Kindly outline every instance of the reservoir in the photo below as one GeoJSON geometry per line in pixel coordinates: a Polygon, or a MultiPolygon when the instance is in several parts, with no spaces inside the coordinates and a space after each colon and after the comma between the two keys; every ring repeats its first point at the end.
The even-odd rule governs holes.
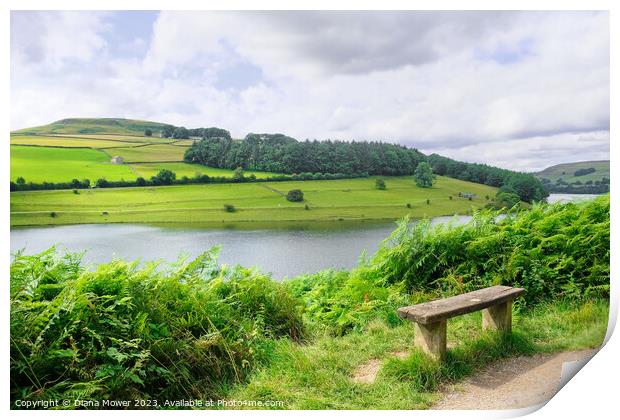
{"type": "MultiPolygon", "coordinates": [[[[395,228],[395,222],[382,223],[360,222],[332,222],[325,224],[300,223],[267,227],[235,225],[214,227],[190,225],[156,226],[140,224],[94,224],[16,228],[11,229],[11,253],[23,249],[26,254],[38,253],[56,244],[60,251],[85,252],[84,261],[88,264],[107,262],[113,259],[151,261],[160,260],[170,262],[175,261],[181,256],[195,257],[213,246],[220,246],[219,263],[232,265],[237,264],[247,267],[255,267],[265,273],[271,273],[275,280],[330,268],[349,269],[357,265],[361,254],[372,255],[395,228]]],[[[435,217],[432,223],[442,223],[453,220],[463,224],[469,220],[469,216],[435,217]]],[[[550,197],[549,201],[584,199],[584,196],[571,197],[567,194],[561,194],[562,198],[550,197]]]]}

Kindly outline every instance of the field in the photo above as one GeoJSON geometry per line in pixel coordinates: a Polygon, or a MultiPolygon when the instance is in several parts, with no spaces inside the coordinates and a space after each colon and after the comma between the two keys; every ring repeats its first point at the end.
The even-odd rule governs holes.
{"type": "MultiPolygon", "coordinates": [[[[202,175],[207,175],[211,177],[232,177],[233,171],[225,169],[207,167],[197,164],[193,164],[181,162],[171,162],[169,163],[137,163],[128,165],[135,171],[133,172],[147,179],[157,174],[162,169],[167,169],[175,172],[177,179],[186,176],[190,178],[194,176],[198,173],[202,175]]],[[[254,174],[258,179],[278,175],[274,173],[253,171],[245,171],[243,175],[248,176],[254,174]]]]}
{"type": "Polygon", "coordinates": [[[11,136],[10,143],[12,145],[23,145],[49,147],[76,148],[93,148],[95,149],[120,147],[125,146],[129,147],[138,145],[141,143],[123,141],[111,139],[94,139],[82,137],[78,138],[51,136],[11,136]]]}
{"type": "Polygon", "coordinates": [[[169,144],[148,144],[150,145],[135,147],[113,148],[106,149],[106,152],[111,156],[121,156],[127,163],[136,162],[160,162],[183,161],[184,152],[188,148],[181,146],[177,146],[169,144]]]}
{"type": "Polygon", "coordinates": [[[281,182],[259,182],[255,183],[190,185],[163,187],[83,190],[77,195],[68,190],[19,192],[11,193],[11,226],[58,224],[125,222],[171,223],[175,222],[195,223],[247,221],[252,222],[299,221],[381,220],[397,219],[408,214],[414,217],[461,214],[483,206],[487,203],[486,196],[494,196],[496,189],[488,186],[440,177],[432,188],[418,188],[411,177],[387,177],[387,190],[375,190],[375,178],[369,178],[325,181],[281,182]],[[286,192],[298,188],[304,192],[305,200],[301,203],[291,203],[284,198],[286,192]],[[477,197],[470,201],[457,197],[459,192],[475,193],[477,197]],[[224,212],[224,204],[233,204],[236,212],[224,212]]]}
{"type": "MultiPolygon", "coordinates": [[[[132,135],[97,134],[81,134],[77,135],[71,134],[52,134],[51,137],[63,138],[67,139],[74,138],[98,140],[112,140],[133,143],[173,143],[177,144],[181,141],[188,141],[186,140],[178,140],[169,138],[151,137],[132,135]]],[[[190,140],[189,146],[194,140],[190,140]]]]}
{"type": "Polygon", "coordinates": [[[603,177],[610,178],[610,161],[585,161],[583,162],[578,162],[556,165],[534,174],[540,179],[545,178],[554,183],[560,178],[566,182],[571,183],[576,181],[580,181],[584,183],[588,181],[600,181],[603,177]],[[574,176],[575,170],[591,168],[597,169],[593,173],[581,176],[574,176]]]}
{"type": "Polygon", "coordinates": [[[64,148],[17,146],[11,146],[11,157],[10,161],[11,171],[11,180],[21,176],[28,182],[69,182],[74,178],[95,180],[99,178],[132,180],[136,178],[135,174],[127,165],[115,165],[110,163],[110,158],[103,152],[87,148],[64,148]]]}

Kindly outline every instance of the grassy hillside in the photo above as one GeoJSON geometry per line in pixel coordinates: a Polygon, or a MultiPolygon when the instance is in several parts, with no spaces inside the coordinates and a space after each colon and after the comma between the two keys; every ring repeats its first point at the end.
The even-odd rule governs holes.
{"type": "Polygon", "coordinates": [[[610,176],[610,161],[583,161],[556,165],[534,174],[534,175],[540,179],[547,191],[555,193],[599,194],[609,192],[610,176]]]}
{"type": "Polygon", "coordinates": [[[547,179],[554,183],[560,178],[569,183],[577,181],[585,182],[590,181],[601,181],[604,177],[610,179],[610,161],[606,160],[604,161],[589,161],[566,163],[552,166],[534,174],[536,176],[540,179],[546,178],[547,179]],[[595,172],[581,176],[574,176],[574,173],[579,169],[595,168],[595,172]]]}
{"type": "Polygon", "coordinates": [[[154,136],[158,134],[166,124],[148,121],[118,118],[69,118],[54,122],[50,124],[15,131],[16,134],[118,134],[137,135],[142,136],[147,128],[152,129],[154,136]]]}
{"type": "MultiPolygon", "coordinates": [[[[176,173],[178,178],[185,176],[193,178],[197,173],[214,177],[232,177],[232,170],[205,167],[201,165],[178,162],[163,163],[155,160],[175,160],[169,156],[158,154],[162,149],[151,150],[157,146],[136,147],[137,152],[128,155],[124,152],[130,148],[108,148],[94,149],[84,146],[70,147],[64,138],[64,147],[38,147],[11,145],[11,180],[15,181],[18,177],[22,177],[28,182],[40,183],[47,182],[69,182],[73,179],[88,179],[92,182],[102,177],[109,181],[134,180],[140,176],[148,179],[156,174],[162,169],[169,169],[176,173]],[[146,163],[128,163],[121,165],[114,165],[110,163],[111,156],[120,155],[124,157],[128,156],[146,163]]],[[[254,174],[258,178],[265,178],[276,174],[271,173],[247,171],[246,175],[254,174]]],[[[69,140],[78,144],[83,141],[87,144],[90,140],[76,140],[69,140]]]]}
{"type": "Polygon", "coordinates": [[[133,180],[137,177],[128,165],[111,165],[109,156],[101,151],[88,148],[67,148],[45,147],[11,146],[11,157],[10,161],[11,171],[11,179],[14,180],[18,177],[23,177],[29,182],[61,182],[70,181],[74,178],[95,180],[99,178],[133,180]]]}
{"type": "Polygon", "coordinates": [[[247,221],[252,222],[360,220],[364,219],[393,220],[408,214],[415,217],[461,214],[488,204],[486,196],[493,197],[497,189],[488,186],[440,177],[432,188],[418,188],[411,177],[385,177],[387,189],[382,191],[375,188],[375,178],[315,181],[260,182],[256,183],[189,185],[141,188],[119,188],[82,190],[76,195],[70,190],[15,192],[11,194],[11,226],[29,225],[124,222],[168,223],[172,222],[219,223],[247,221]],[[305,202],[295,203],[287,201],[284,196],[289,190],[298,188],[304,192],[305,202]],[[469,192],[477,195],[472,201],[458,197],[458,192],[469,192]],[[226,212],[223,204],[233,204],[236,212],[226,212]]]}

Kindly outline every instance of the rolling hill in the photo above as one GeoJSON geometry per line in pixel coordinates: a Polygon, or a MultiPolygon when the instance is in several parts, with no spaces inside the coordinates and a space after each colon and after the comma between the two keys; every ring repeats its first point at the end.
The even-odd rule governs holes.
{"type": "Polygon", "coordinates": [[[566,163],[552,166],[533,174],[542,181],[548,191],[553,192],[580,193],[603,193],[609,191],[610,173],[610,160],[603,160],[601,161],[587,161],[566,163]]]}
{"type": "Polygon", "coordinates": [[[46,125],[23,129],[12,132],[12,134],[23,135],[64,134],[91,134],[128,135],[143,136],[144,132],[147,128],[153,130],[153,136],[159,136],[159,132],[168,125],[161,123],[148,121],[118,118],[67,118],[46,125]]]}

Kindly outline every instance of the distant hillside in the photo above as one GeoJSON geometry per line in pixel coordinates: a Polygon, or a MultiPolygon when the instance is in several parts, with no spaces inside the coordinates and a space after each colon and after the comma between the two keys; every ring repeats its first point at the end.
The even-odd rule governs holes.
{"type": "Polygon", "coordinates": [[[152,130],[154,135],[158,136],[160,131],[168,124],[147,121],[117,118],[67,118],[46,125],[14,131],[13,134],[33,135],[50,134],[109,134],[138,135],[142,136],[147,128],[152,130]]]}
{"type": "Polygon", "coordinates": [[[425,162],[430,165],[427,171],[465,181],[473,182],[499,188],[502,193],[515,194],[523,201],[529,202],[543,200],[547,194],[541,182],[535,176],[486,165],[457,161],[437,155],[427,156],[413,148],[387,142],[368,141],[354,142],[333,140],[301,142],[283,134],[258,134],[250,133],[242,140],[233,139],[227,130],[215,127],[187,128],[156,122],[116,118],[68,118],[47,125],[19,130],[10,134],[12,143],[28,136],[39,138],[29,139],[22,146],[35,146],[45,142],[49,147],[57,140],[40,137],[68,136],[82,138],[92,144],[94,140],[127,141],[112,136],[144,136],[146,128],[151,130],[150,143],[157,137],[174,138],[174,145],[152,145],[138,147],[123,150],[106,147],[107,153],[117,153],[127,159],[130,154],[136,162],[150,162],[153,154],[157,155],[159,163],[171,155],[170,151],[174,148],[173,161],[179,161],[180,147],[187,148],[183,153],[183,160],[188,163],[226,170],[234,170],[240,167],[244,170],[294,175],[304,180],[366,177],[370,175],[387,176],[413,175],[420,163],[425,162]],[[151,159],[144,159],[148,147],[151,159]]]}
{"type": "Polygon", "coordinates": [[[602,161],[589,161],[566,163],[552,166],[534,174],[550,192],[579,193],[604,193],[609,191],[610,175],[610,161],[604,160],[602,161]]]}

